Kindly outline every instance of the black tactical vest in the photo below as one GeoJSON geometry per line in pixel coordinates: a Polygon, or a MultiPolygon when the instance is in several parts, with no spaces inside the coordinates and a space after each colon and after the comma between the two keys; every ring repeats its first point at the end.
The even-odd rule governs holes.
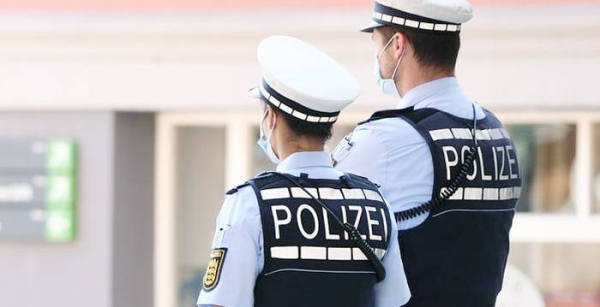
{"type": "MultiPolygon", "coordinates": [[[[399,232],[399,239],[404,266],[412,296],[408,306],[430,307],[455,306],[493,307],[498,293],[501,289],[509,248],[509,235],[515,208],[521,189],[521,178],[516,149],[509,135],[500,122],[491,112],[485,110],[486,118],[477,121],[477,155],[463,181],[452,196],[431,208],[428,219],[415,228],[399,232]]],[[[387,118],[399,117],[411,124],[427,142],[432,156],[434,175],[433,198],[447,192],[468,154],[469,148],[474,146],[472,131],[474,121],[462,119],[434,109],[410,109],[376,112],[369,121],[387,118]]],[[[399,220],[414,215],[414,211],[395,214],[399,220]]]]}
{"type": "MultiPolygon", "coordinates": [[[[268,173],[249,181],[257,195],[263,227],[264,247],[264,268],[257,279],[255,287],[255,306],[265,307],[286,306],[330,306],[361,307],[374,305],[374,287],[376,279],[373,267],[330,214],[318,204],[305,192],[279,175],[268,173]]],[[[305,173],[300,177],[293,177],[313,195],[331,209],[340,220],[355,225],[381,260],[388,248],[391,236],[391,223],[390,214],[375,185],[364,178],[347,174],[338,180],[308,179],[305,173]]]]}

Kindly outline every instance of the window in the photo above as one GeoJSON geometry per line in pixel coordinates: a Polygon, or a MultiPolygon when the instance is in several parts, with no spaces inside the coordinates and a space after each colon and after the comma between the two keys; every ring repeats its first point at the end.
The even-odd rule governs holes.
{"type": "Polygon", "coordinates": [[[572,124],[538,124],[534,125],[524,124],[508,125],[507,129],[511,135],[517,148],[523,181],[523,187],[517,208],[518,212],[571,213],[575,212],[575,205],[571,193],[574,184],[573,176],[576,141],[576,126],[572,124]]]}

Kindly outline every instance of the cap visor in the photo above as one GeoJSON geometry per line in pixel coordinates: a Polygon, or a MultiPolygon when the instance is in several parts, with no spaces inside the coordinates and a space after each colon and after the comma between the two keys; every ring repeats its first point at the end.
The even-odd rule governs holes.
{"type": "Polygon", "coordinates": [[[368,25],[360,29],[362,30],[359,31],[367,33],[372,33],[374,29],[380,27],[384,26],[385,25],[378,22],[374,21],[371,21],[368,25]]]}
{"type": "Polygon", "coordinates": [[[253,98],[257,98],[257,99],[261,98],[261,96],[260,91],[258,87],[254,87],[249,90],[247,94],[249,98],[250,97],[253,98]]]}

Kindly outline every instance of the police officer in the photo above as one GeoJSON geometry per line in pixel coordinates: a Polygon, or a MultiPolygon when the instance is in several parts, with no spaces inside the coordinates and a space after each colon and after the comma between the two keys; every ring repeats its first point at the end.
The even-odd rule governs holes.
{"type": "Polygon", "coordinates": [[[397,108],[378,112],[361,124],[337,146],[332,156],[337,169],[352,172],[364,176],[381,185],[381,192],[393,208],[398,223],[403,262],[412,296],[408,306],[494,306],[496,297],[501,288],[509,247],[509,233],[521,187],[520,173],[515,146],[506,130],[495,116],[468,98],[458,84],[454,74],[460,43],[461,24],[472,18],[472,8],[466,0],[376,0],[372,22],[361,30],[371,33],[376,49],[375,76],[381,92],[398,98],[397,108]]]}
{"type": "Polygon", "coordinates": [[[264,113],[260,125],[261,136],[258,143],[272,162],[278,163],[276,172],[265,173],[228,192],[219,215],[209,263],[198,300],[198,306],[262,306],[400,306],[406,303],[410,296],[402,265],[393,215],[374,184],[364,178],[338,171],[332,167],[330,157],[323,149],[340,111],[358,97],[359,89],[356,80],[333,59],[309,44],[289,36],[272,36],[262,41],[258,49],[258,57],[264,76],[259,87],[250,91],[250,95],[263,101],[264,113]]]}

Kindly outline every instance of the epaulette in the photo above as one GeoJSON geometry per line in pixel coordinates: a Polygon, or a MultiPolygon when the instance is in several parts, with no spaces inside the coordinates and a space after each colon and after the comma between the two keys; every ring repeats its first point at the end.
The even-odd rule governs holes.
{"type": "Polygon", "coordinates": [[[269,172],[265,172],[261,173],[249,181],[254,186],[259,189],[263,189],[280,180],[281,180],[280,176],[278,176],[272,171],[267,171],[269,172]]]}
{"type": "Polygon", "coordinates": [[[236,193],[242,188],[249,185],[249,183],[248,181],[235,187],[226,192],[226,195],[231,195],[236,193]]]}
{"type": "Polygon", "coordinates": [[[401,118],[408,119],[417,124],[425,119],[440,111],[431,108],[427,108],[415,110],[414,107],[408,107],[410,108],[400,109],[385,110],[376,112],[367,120],[359,123],[359,125],[365,124],[371,122],[383,119],[392,118],[401,118]]]}
{"type": "Polygon", "coordinates": [[[383,119],[391,118],[395,118],[400,116],[414,111],[414,107],[408,107],[410,108],[400,109],[394,109],[378,111],[373,114],[370,118],[364,121],[358,123],[358,125],[362,125],[371,122],[383,119]]]}
{"type": "Polygon", "coordinates": [[[242,188],[246,186],[249,186],[253,182],[268,180],[273,177],[273,173],[271,172],[262,172],[255,177],[249,180],[244,183],[237,186],[226,192],[226,195],[231,195],[236,193],[242,188]]]}
{"type": "Polygon", "coordinates": [[[365,177],[358,175],[349,173],[345,173],[341,178],[349,187],[352,187],[352,183],[351,185],[348,180],[355,181],[368,186],[373,186],[377,188],[378,190],[381,186],[371,181],[366,177],[365,177]]]}

